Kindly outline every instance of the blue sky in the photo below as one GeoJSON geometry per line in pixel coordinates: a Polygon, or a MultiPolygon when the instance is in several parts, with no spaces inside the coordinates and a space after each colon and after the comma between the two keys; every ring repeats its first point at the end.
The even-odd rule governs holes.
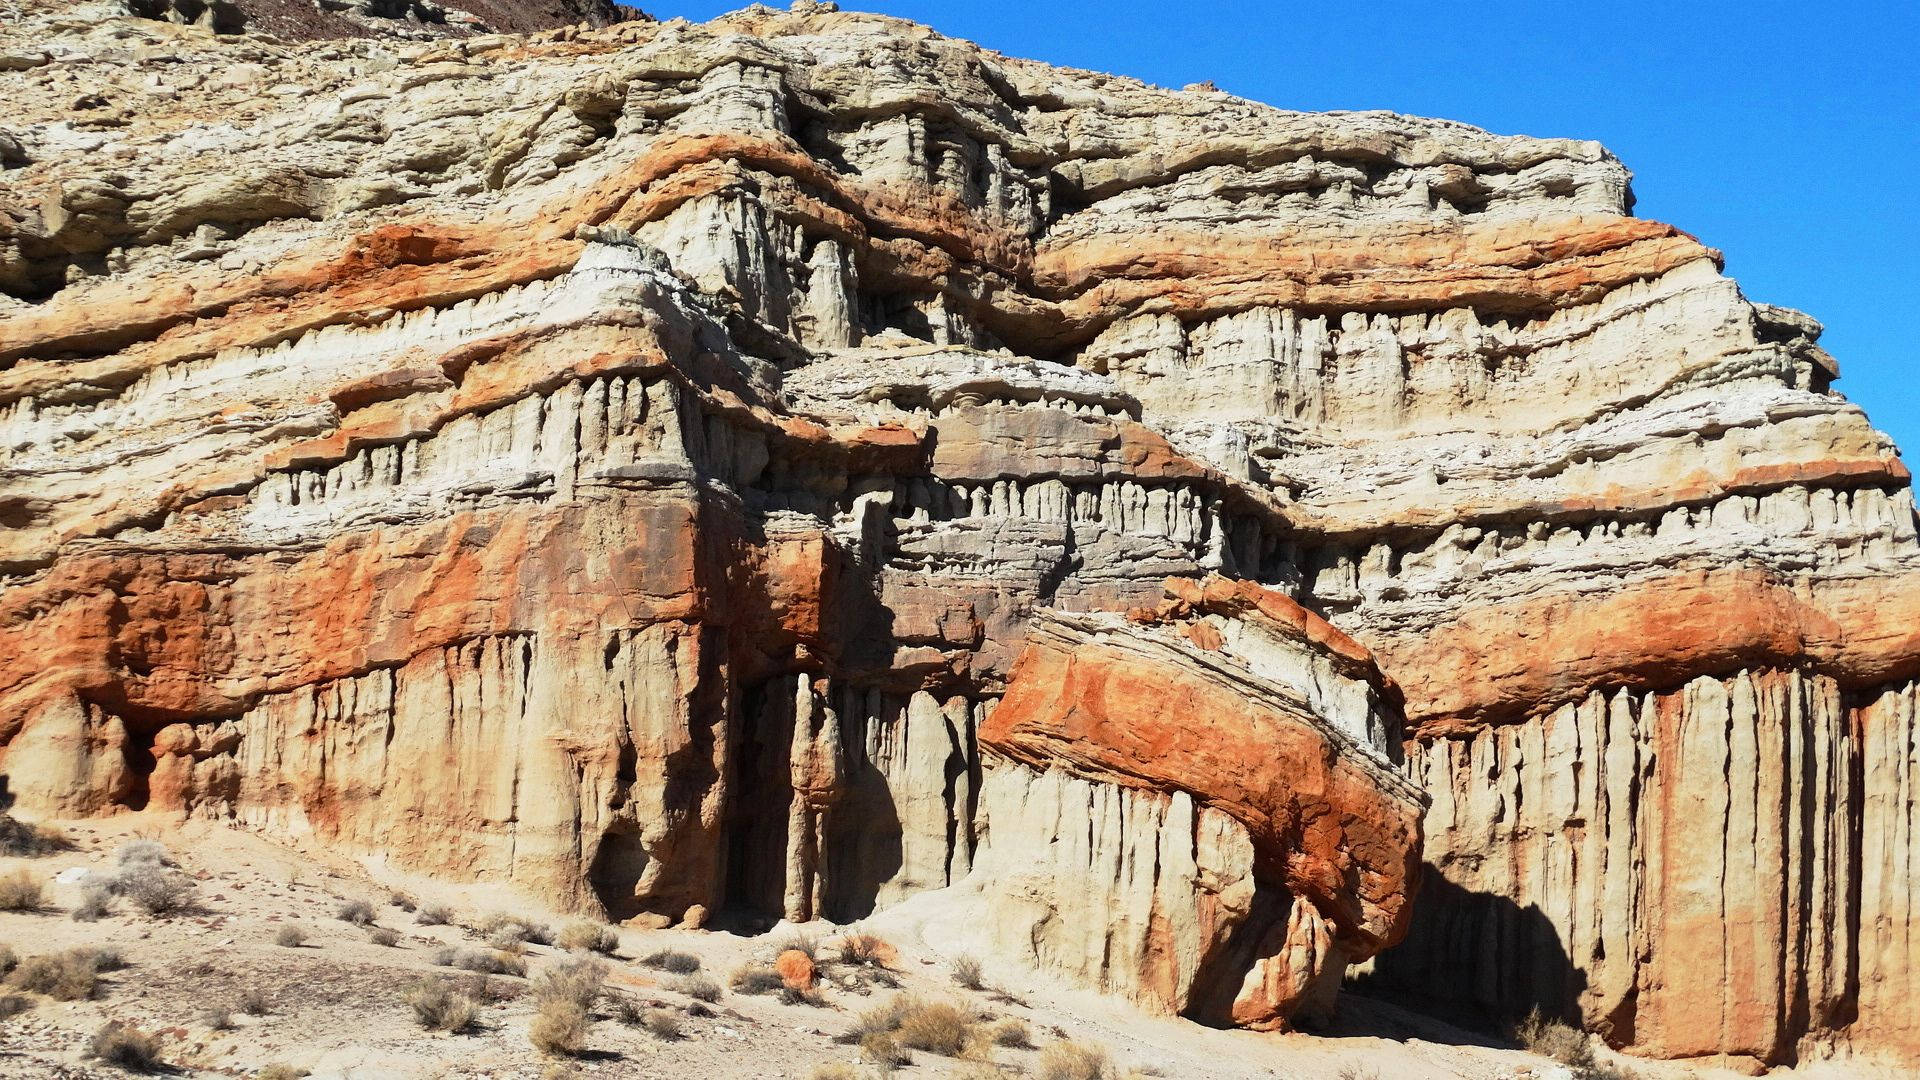
{"type": "MultiPolygon", "coordinates": [[[[1827,325],[1823,343],[1841,362],[1841,389],[1920,461],[1920,304],[1920,62],[1920,2],[1750,3],[1393,2],[1346,4],[1103,0],[870,0],[841,6],[907,17],[1009,54],[1124,74],[1169,87],[1210,79],[1224,90],[1291,109],[1390,109],[1459,120],[1497,132],[1599,139],[1635,172],[1636,214],[1676,224],[1720,250],[1750,299],[1804,309],[1827,325]]],[[[640,1],[655,16],[707,19],[743,3],[640,1]]]]}

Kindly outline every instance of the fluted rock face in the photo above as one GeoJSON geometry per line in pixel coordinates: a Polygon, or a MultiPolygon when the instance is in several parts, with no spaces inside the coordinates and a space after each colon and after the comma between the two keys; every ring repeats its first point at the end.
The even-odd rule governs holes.
{"type": "Polygon", "coordinates": [[[1370,981],[1503,1016],[1541,1005],[1640,1053],[1764,1064],[1840,1050],[1913,1055],[1914,715],[1920,564],[1908,478],[1889,442],[1837,393],[1812,319],[1747,302],[1691,236],[1631,216],[1626,171],[1600,147],[1382,114],[1309,115],[1008,59],[902,22],[801,3],[796,11],[412,45],[289,45],[132,19],[30,19],[3,32],[0,221],[0,763],[27,808],[67,814],[145,808],[243,820],[441,873],[506,879],[623,919],[859,917],[931,889],[976,896],[1003,949],[1156,1007],[1213,1022],[1277,1028],[1325,1010],[1347,964],[1372,959],[1370,981]]]}

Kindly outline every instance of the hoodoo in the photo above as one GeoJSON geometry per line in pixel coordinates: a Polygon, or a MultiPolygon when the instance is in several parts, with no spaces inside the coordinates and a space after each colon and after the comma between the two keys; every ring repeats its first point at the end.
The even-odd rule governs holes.
{"type": "MultiPolygon", "coordinates": [[[[937,889],[979,910],[999,952],[1156,1009],[1217,1025],[1283,1029],[1325,1016],[1352,964],[1371,986],[1503,1023],[1538,1007],[1635,1054],[1762,1066],[1851,1051],[1920,1061],[1920,798],[1920,549],[1908,476],[1889,440],[1839,393],[1813,318],[1746,300],[1710,247],[1632,214],[1627,170],[1601,146],[1381,113],[1312,114],[1009,58],[906,22],[806,2],[694,24],[637,18],[537,32],[427,3],[404,40],[231,33],[245,3],[65,19],[55,9],[0,32],[0,766],[27,814],[163,813],[238,822],[453,878],[510,881],[571,908],[651,926],[715,917],[853,921],[937,889]]],[[[338,5],[324,17],[370,27],[381,6],[338,5]]]]}

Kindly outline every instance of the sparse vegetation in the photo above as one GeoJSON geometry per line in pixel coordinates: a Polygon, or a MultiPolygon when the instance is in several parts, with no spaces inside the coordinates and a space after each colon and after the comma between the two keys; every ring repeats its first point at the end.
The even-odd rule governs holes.
{"type": "Polygon", "coordinates": [[[953,960],[952,977],[957,984],[968,990],[979,991],[986,988],[981,964],[977,959],[969,955],[962,955],[953,960]]]}
{"type": "Polygon", "coordinates": [[[251,1016],[260,1016],[268,1014],[271,1009],[271,1001],[266,992],[257,987],[249,987],[242,991],[237,1001],[237,1007],[244,1013],[251,1016]]]}
{"type": "Polygon", "coordinates": [[[636,1027],[643,1023],[645,1010],[634,999],[624,995],[608,994],[606,996],[611,1017],[623,1026],[636,1027]]]}
{"type": "Polygon", "coordinates": [[[678,1015],[668,1009],[655,1008],[646,1011],[642,1025],[650,1034],[664,1041],[677,1041],[685,1037],[683,1027],[678,1015]]]}
{"type": "Polygon", "coordinates": [[[234,1024],[231,1012],[224,1008],[216,1007],[208,1009],[202,1013],[201,1022],[211,1031],[224,1031],[231,1030],[234,1024]]]}
{"type": "Polygon", "coordinates": [[[1102,1048],[1086,1046],[1066,1040],[1062,1040],[1048,1045],[1042,1052],[1036,1065],[1035,1076],[1040,1080],[1103,1080],[1111,1075],[1111,1064],[1107,1054],[1102,1048]]]}
{"type": "Polygon", "coordinates": [[[860,1040],[862,1058],[879,1067],[883,1074],[890,1073],[893,1069],[912,1064],[911,1054],[901,1047],[891,1034],[883,1033],[871,1033],[860,1040]]]}
{"type": "Polygon", "coordinates": [[[587,951],[610,955],[617,950],[619,943],[618,933],[610,926],[579,919],[566,925],[555,940],[560,948],[572,951],[587,951]]]}
{"type": "Polygon", "coordinates": [[[445,904],[425,904],[419,906],[415,913],[415,922],[420,925],[446,925],[452,920],[452,910],[445,904]]]}
{"type": "Polygon", "coordinates": [[[160,1039],[117,1020],[108,1020],[91,1038],[88,1049],[89,1055],[102,1061],[132,1071],[145,1072],[154,1070],[160,1063],[160,1039]]]}
{"type": "Polygon", "coordinates": [[[670,950],[660,950],[647,955],[641,962],[647,966],[675,974],[686,975],[698,972],[703,964],[697,957],[685,952],[670,950]]]}
{"type": "Polygon", "coordinates": [[[896,952],[891,945],[875,935],[863,932],[850,932],[840,939],[838,945],[840,961],[859,967],[886,967],[896,952]]]}
{"type": "Polygon", "coordinates": [[[157,865],[169,865],[172,859],[165,846],[155,840],[143,837],[128,840],[117,849],[115,859],[120,866],[157,865]]]}
{"type": "Polygon", "coordinates": [[[1559,1020],[1544,1016],[1536,1007],[1515,1029],[1515,1038],[1529,1050],[1575,1069],[1590,1067],[1595,1063],[1590,1041],[1585,1033],[1559,1020]]]}
{"type": "Polygon", "coordinates": [[[709,1003],[719,1002],[723,992],[719,984],[709,977],[696,974],[679,978],[673,984],[672,988],[681,993],[698,1001],[709,1003]]]}
{"type": "Polygon", "coordinates": [[[81,897],[70,913],[72,920],[82,922],[94,922],[110,913],[113,900],[112,890],[108,886],[97,884],[83,885],[81,897]]]}
{"type": "Polygon", "coordinates": [[[369,926],[374,922],[375,912],[371,903],[362,899],[346,899],[336,906],[335,914],[337,919],[359,926],[369,926]]]}
{"type": "Polygon", "coordinates": [[[20,869],[0,880],[0,911],[25,912],[29,913],[41,911],[44,906],[44,889],[42,883],[26,869],[20,869]]]}
{"type": "Polygon", "coordinates": [[[404,912],[414,912],[416,908],[416,903],[410,896],[396,891],[390,895],[388,903],[404,912]]]}
{"type": "Polygon", "coordinates": [[[467,1030],[477,1019],[479,1007],[474,999],[456,990],[443,979],[435,978],[421,981],[408,990],[405,999],[414,1012],[416,1019],[424,1029],[457,1033],[467,1030]]]}
{"type": "Polygon", "coordinates": [[[761,965],[744,967],[734,972],[730,980],[733,989],[737,992],[747,994],[763,994],[776,992],[784,988],[785,982],[779,974],[770,967],[761,965]]]}
{"type": "Polygon", "coordinates": [[[1348,1065],[1340,1069],[1336,1074],[1336,1080],[1379,1080],[1379,1075],[1377,1070],[1356,1065],[1348,1065]]]}
{"type": "Polygon", "coordinates": [[[820,947],[820,939],[818,935],[804,931],[793,931],[775,945],[773,951],[775,955],[789,951],[797,951],[807,956],[809,960],[817,961],[820,947]]]}
{"type": "Polygon", "coordinates": [[[0,943],[0,977],[12,971],[19,964],[19,958],[16,952],[8,945],[0,943]]]}
{"type": "Polygon", "coordinates": [[[7,814],[0,813],[0,855],[20,857],[37,857],[68,849],[72,846],[63,833],[51,828],[21,821],[7,814]]]}
{"type": "Polygon", "coordinates": [[[510,941],[521,943],[552,944],[553,938],[551,930],[543,924],[518,916],[502,913],[493,913],[483,918],[473,929],[482,937],[499,947],[499,942],[510,941]]]}
{"type": "Polygon", "coordinates": [[[997,1022],[990,1028],[988,1033],[993,1043],[998,1046],[1017,1049],[1030,1049],[1034,1046],[1028,1026],[1018,1018],[1008,1017],[997,1022]]]}
{"type": "Polygon", "coordinates": [[[442,947],[435,952],[432,958],[433,964],[484,974],[499,974],[524,976],[526,969],[524,961],[515,956],[499,951],[442,947]]]}
{"type": "Polygon", "coordinates": [[[399,933],[389,928],[377,927],[371,927],[368,933],[369,941],[377,946],[390,947],[397,946],[400,939],[399,933]]]}
{"type": "Polygon", "coordinates": [[[607,967],[598,959],[582,957],[556,961],[542,970],[534,984],[533,989],[537,999],[543,1002],[558,1000],[572,1003],[584,1010],[590,1009],[603,993],[607,967]]]}
{"type": "Polygon", "coordinates": [[[583,1050],[590,1023],[590,1019],[586,1009],[577,1003],[561,998],[550,998],[543,1001],[529,1025],[529,1040],[537,1051],[558,1056],[576,1056],[583,1050]]]}
{"type": "Polygon", "coordinates": [[[975,1033],[972,1017],[957,1006],[943,1002],[913,1002],[903,1011],[895,1036],[902,1046],[950,1057],[958,1056],[975,1033]]]}
{"type": "Polygon", "coordinates": [[[299,1080],[311,1074],[306,1070],[283,1064],[274,1064],[266,1067],[256,1074],[256,1080],[299,1080]]]}
{"type": "Polygon", "coordinates": [[[98,972],[93,953],[87,950],[74,950],[64,953],[33,956],[21,961],[8,975],[7,984],[14,989],[43,994],[61,1001],[81,1000],[93,997],[98,987],[98,972]]]}
{"type": "Polygon", "coordinates": [[[296,925],[289,924],[281,926],[275,933],[272,941],[277,945],[289,948],[296,948],[302,946],[307,939],[307,931],[296,925]]]}
{"type": "Polygon", "coordinates": [[[826,1007],[827,1003],[823,996],[816,990],[783,985],[779,992],[779,997],[782,1003],[788,1005],[805,1005],[818,1008],[826,1007]]]}
{"type": "Polygon", "coordinates": [[[843,1063],[828,1063],[816,1066],[809,1075],[809,1080],[860,1080],[860,1075],[853,1067],[843,1063]]]}
{"type": "Polygon", "coordinates": [[[19,994],[8,993],[0,995],[0,1019],[7,1019],[29,1010],[33,1007],[33,1000],[19,994]]]}
{"type": "Polygon", "coordinates": [[[186,876],[167,869],[158,862],[139,862],[124,867],[114,879],[114,890],[125,897],[138,908],[150,915],[167,915],[187,910],[195,904],[196,888],[186,876]]]}

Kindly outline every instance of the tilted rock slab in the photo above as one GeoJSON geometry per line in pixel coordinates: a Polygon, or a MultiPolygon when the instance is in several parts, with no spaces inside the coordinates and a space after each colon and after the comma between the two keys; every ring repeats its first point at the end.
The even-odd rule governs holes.
{"type": "Polygon", "coordinates": [[[0,766],[32,812],[153,809],[239,820],[450,875],[504,879],[625,920],[856,918],[932,889],[974,889],[1038,962],[1205,1021],[1279,1026],[1324,1010],[1340,968],[1369,956],[1369,982],[1498,1022],[1540,1006],[1635,1052],[1756,1066],[1833,1053],[1920,1055],[1914,942],[1919,555],[1909,477],[1888,440],[1839,394],[1813,319],[1746,300],[1692,236],[1632,216],[1627,172],[1604,148],[1379,113],[1312,115],[1010,59],[906,23],[803,3],[793,12],[439,41],[298,43],[40,9],[0,33],[0,587],[0,766]],[[1086,838],[1034,861],[1044,836],[1086,838]]]}

